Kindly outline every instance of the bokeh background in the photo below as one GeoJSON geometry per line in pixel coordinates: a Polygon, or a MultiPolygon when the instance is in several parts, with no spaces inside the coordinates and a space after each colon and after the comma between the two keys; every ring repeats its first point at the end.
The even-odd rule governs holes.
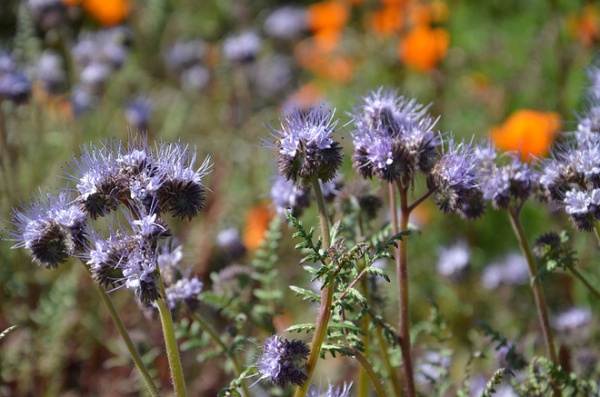
{"type": "MultiPolygon", "coordinates": [[[[177,235],[184,244],[187,266],[210,284],[210,274],[232,263],[227,237],[238,236],[246,252],[233,261],[242,265],[251,260],[274,213],[269,194],[276,170],[273,153],[260,141],[269,135],[268,125],[295,108],[307,109],[323,102],[342,118],[337,136],[345,146],[344,180],[358,179],[351,165],[351,121],[347,113],[368,92],[384,85],[431,106],[430,111],[439,120],[435,128],[461,139],[479,141],[489,137],[502,149],[547,156],[549,145],[576,127],[576,113],[586,106],[587,68],[594,63],[600,40],[600,5],[594,2],[565,0],[491,0],[487,1],[427,0],[237,1],[223,0],[2,0],[0,8],[0,227],[9,228],[11,210],[39,191],[69,185],[62,169],[84,145],[113,137],[125,140],[132,131],[147,131],[150,140],[179,140],[196,146],[200,160],[209,155],[215,166],[204,182],[210,190],[206,209],[198,219],[178,225],[177,235]]],[[[20,327],[0,341],[0,396],[141,395],[134,369],[83,268],[75,263],[50,270],[36,267],[23,250],[11,250],[11,242],[0,241],[0,331],[18,323],[20,327]]],[[[518,248],[505,213],[491,211],[474,223],[442,214],[428,201],[412,219],[420,231],[409,247],[413,323],[428,319],[435,300],[449,327],[444,345],[453,351],[447,379],[460,383],[468,356],[475,350],[493,351],[493,345],[477,325],[481,319],[500,331],[530,356],[543,351],[535,343],[537,327],[533,301],[526,278],[494,266],[509,262],[518,248]],[[438,261],[443,248],[461,242],[470,247],[468,270],[457,278],[438,261]]],[[[574,334],[572,328],[557,330],[563,358],[575,371],[597,374],[596,358],[576,359],[585,350],[598,354],[599,335],[591,317],[600,307],[575,280],[560,272],[544,281],[553,319],[571,308],[581,308],[584,320],[574,334]]],[[[127,290],[112,293],[136,344],[168,392],[169,378],[159,322],[142,313],[127,290]]],[[[568,230],[580,258],[580,268],[595,285],[600,275],[595,237],[574,231],[565,214],[534,202],[524,208],[523,220],[531,240],[549,230],[568,230]]],[[[182,352],[190,395],[209,396],[228,384],[232,374],[223,369],[223,357],[204,357],[192,343],[182,352]]],[[[312,321],[306,307],[284,287],[305,282],[289,231],[283,226],[277,282],[295,305],[281,307],[278,331],[300,319],[312,321]]],[[[345,368],[331,370],[336,382],[352,376],[353,363],[341,360],[345,368]]],[[[219,330],[227,330],[227,322],[207,304],[206,309],[219,330]]],[[[302,216],[307,224],[318,224],[313,208],[302,216]]],[[[249,365],[256,347],[246,346],[249,365]]],[[[268,334],[256,333],[258,346],[268,334]]],[[[482,375],[494,365],[481,366],[482,375]]],[[[389,300],[396,300],[391,285],[389,300]]],[[[424,180],[415,191],[426,188],[424,180]]]]}

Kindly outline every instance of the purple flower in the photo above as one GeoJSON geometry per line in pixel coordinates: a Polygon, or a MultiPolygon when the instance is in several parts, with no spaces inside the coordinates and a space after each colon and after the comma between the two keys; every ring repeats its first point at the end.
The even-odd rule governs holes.
{"type": "Polygon", "coordinates": [[[506,209],[513,202],[520,203],[526,200],[534,190],[540,177],[529,167],[528,163],[522,161],[518,152],[510,152],[500,156],[495,154],[495,148],[491,142],[488,143],[475,149],[476,161],[476,165],[478,170],[477,181],[484,200],[491,201],[495,208],[506,209]]]}
{"type": "Polygon", "coordinates": [[[428,187],[435,190],[434,198],[439,208],[445,213],[461,211],[464,205],[468,204],[471,197],[475,195],[477,185],[473,149],[464,142],[456,145],[451,138],[448,142],[448,147],[442,155],[431,171],[427,181],[428,187]]]}
{"type": "Polygon", "coordinates": [[[363,177],[370,178],[374,176],[381,180],[389,182],[400,180],[407,185],[411,183],[416,171],[427,173],[431,170],[437,158],[437,148],[441,139],[432,130],[436,123],[427,113],[428,107],[419,104],[414,100],[409,100],[402,96],[398,96],[397,91],[380,89],[368,95],[356,109],[353,114],[356,127],[352,134],[355,151],[353,157],[354,166],[363,177]]]}
{"type": "Polygon", "coordinates": [[[271,127],[274,140],[271,144],[277,152],[277,162],[280,174],[287,179],[292,181],[299,186],[307,186],[312,178],[317,178],[327,182],[334,178],[342,161],[342,149],[338,142],[333,140],[332,135],[339,120],[334,118],[333,112],[329,112],[322,108],[312,108],[307,114],[297,111],[282,119],[279,128],[271,127]]]}
{"type": "Polygon", "coordinates": [[[202,209],[205,199],[205,188],[201,181],[210,167],[208,157],[199,167],[195,169],[196,152],[181,144],[161,144],[155,150],[147,144],[146,135],[131,135],[126,147],[119,141],[115,139],[99,148],[95,147],[84,148],[82,156],[78,158],[69,166],[71,179],[76,181],[79,194],[78,201],[83,211],[93,218],[101,217],[114,210],[122,203],[129,201],[140,202],[150,209],[152,205],[155,211],[166,210],[176,217],[192,219],[202,209]]]}
{"type": "Polygon", "coordinates": [[[211,165],[209,156],[196,168],[197,153],[188,146],[179,142],[174,144],[163,144],[158,151],[158,166],[163,174],[163,181],[158,192],[161,208],[169,211],[173,217],[191,220],[203,209],[206,196],[206,189],[202,182],[203,177],[210,172],[211,165]]]}
{"type": "Polygon", "coordinates": [[[290,341],[275,334],[274,336],[267,338],[263,347],[263,353],[258,361],[258,368],[261,375],[261,379],[265,379],[274,384],[282,388],[286,388],[291,384],[301,386],[308,378],[305,369],[305,362],[310,352],[310,350],[305,342],[300,340],[294,340],[290,341]]]}
{"type": "Polygon", "coordinates": [[[282,176],[278,176],[271,188],[270,195],[277,212],[283,215],[286,209],[290,210],[292,215],[296,217],[300,216],[304,210],[310,206],[310,187],[302,188],[298,187],[291,181],[282,176]]]}
{"type": "Polygon", "coordinates": [[[203,284],[197,277],[193,277],[191,278],[183,278],[178,280],[175,284],[171,285],[166,289],[167,299],[171,309],[175,308],[176,304],[180,302],[184,303],[193,308],[197,306],[199,302],[198,296],[202,290],[203,284]]]}
{"type": "Polygon", "coordinates": [[[86,226],[87,217],[72,201],[66,192],[62,192],[55,196],[50,194],[42,195],[38,198],[32,199],[28,206],[22,206],[21,210],[13,210],[12,221],[17,230],[10,231],[10,240],[17,242],[12,248],[25,248],[29,250],[34,262],[47,268],[56,267],[61,263],[65,262],[69,256],[77,255],[83,252],[88,246],[88,232],[86,226]]]}
{"type": "Polygon", "coordinates": [[[264,23],[264,29],[267,34],[268,35],[274,38],[284,40],[290,40],[298,37],[308,29],[308,23],[307,12],[304,8],[289,6],[283,6],[273,11],[266,19],[264,23]]]}
{"type": "Polygon", "coordinates": [[[251,31],[244,31],[238,35],[227,38],[223,45],[223,51],[225,58],[233,62],[239,62],[241,63],[252,62],[257,56],[261,46],[261,40],[255,32],[251,31]]]}

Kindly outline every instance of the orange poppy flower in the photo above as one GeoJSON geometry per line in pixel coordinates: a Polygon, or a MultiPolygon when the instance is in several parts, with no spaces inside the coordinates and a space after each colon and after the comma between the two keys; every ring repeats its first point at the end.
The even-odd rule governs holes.
{"type": "Polygon", "coordinates": [[[569,29],[571,36],[580,41],[585,47],[590,47],[600,40],[600,11],[594,6],[590,4],[583,9],[581,16],[570,16],[568,23],[569,29]]]}
{"type": "Polygon", "coordinates": [[[130,5],[129,0],[83,0],[82,5],[84,9],[89,15],[103,26],[107,27],[116,25],[124,21],[128,16],[130,9],[130,5]]]}
{"type": "Polygon", "coordinates": [[[307,111],[311,108],[316,106],[323,101],[323,96],[321,91],[315,83],[311,82],[302,86],[294,93],[287,98],[284,103],[283,106],[284,109],[298,109],[303,111],[307,111]]]}
{"type": "Polygon", "coordinates": [[[336,1],[325,1],[312,4],[308,7],[307,11],[309,26],[312,31],[329,30],[341,30],[346,24],[349,18],[349,9],[344,3],[336,1]]]}
{"type": "Polygon", "coordinates": [[[371,16],[371,25],[374,33],[379,36],[388,36],[401,30],[403,23],[403,11],[401,6],[387,6],[379,10],[375,10],[371,16]]]}
{"type": "Polygon", "coordinates": [[[313,40],[305,40],[297,45],[295,49],[295,56],[300,66],[322,77],[335,80],[341,82],[347,82],[353,76],[354,70],[353,60],[348,56],[333,53],[320,48],[318,44],[313,40]]]}
{"type": "Polygon", "coordinates": [[[398,48],[399,55],[403,63],[418,70],[426,72],[434,69],[439,61],[445,57],[449,44],[449,35],[447,31],[441,28],[432,29],[425,26],[420,26],[411,30],[401,41],[398,48]]]}
{"type": "Polygon", "coordinates": [[[519,150],[523,161],[527,161],[531,160],[532,156],[545,156],[548,152],[550,146],[560,127],[560,115],[554,112],[542,112],[524,109],[515,112],[501,125],[492,129],[491,134],[492,141],[499,149],[507,151],[514,151],[519,150]]]}
{"type": "Polygon", "coordinates": [[[268,230],[269,224],[272,218],[272,213],[269,208],[265,203],[260,203],[251,208],[247,213],[243,239],[244,244],[248,250],[253,250],[259,247],[265,237],[265,232],[268,230]]]}

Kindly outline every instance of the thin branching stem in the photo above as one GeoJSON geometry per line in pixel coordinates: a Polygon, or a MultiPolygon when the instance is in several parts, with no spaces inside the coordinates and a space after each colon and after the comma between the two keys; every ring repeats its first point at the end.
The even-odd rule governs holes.
{"type": "Polygon", "coordinates": [[[360,351],[353,349],[354,356],[361,365],[369,377],[379,397],[383,397],[387,396],[387,395],[381,383],[379,378],[368,361],[360,351]]]}
{"type": "MultiPolygon", "coordinates": [[[[112,301],[102,286],[99,285],[94,282],[93,283],[100,294],[105,305],[108,310],[111,317],[133,360],[151,396],[156,397],[160,395],[158,390],[152,378],[137,351],[114,305],[112,301]]],[[[90,272],[89,268],[82,262],[81,262],[88,273],[90,272]]]]}
{"type": "Polygon", "coordinates": [[[581,281],[594,296],[598,299],[600,299],[600,291],[594,287],[576,267],[572,265],[568,265],[567,268],[581,281]]]}
{"type": "MultiPolygon", "coordinates": [[[[541,283],[535,281],[537,273],[533,254],[520,220],[519,211],[509,207],[508,211],[512,226],[520,246],[527,262],[531,281],[531,286],[533,291],[535,302],[548,356],[554,365],[559,365],[558,359],[554,343],[553,335],[550,327],[548,310],[541,283]]],[[[555,397],[559,397],[563,394],[558,386],[552,381],[552,386],[555,397]]]]}
{"type": "MultiPolygon", "coordinates": [[[[310,353],[307,361],[306,368],[308,378],[303,385],[298,387],[295,393],[295,397],[305,397],[320,354],[321,348],[326,336],[327,327],[331,316],[331,308],[334,291],[334,281],[335,277],[332,277],[330,283],[322,289],[321,302],[317,319],[315,326],[315,333],[312,340],[310,353]]],[[[323,243],[322,248],[326,250],[331,246],[329,220],[326,207],[319,180],[315,177],[311,181],[316,198],[318,209],[323,243]]]]}
{"type": "Polygon", "coordinates": [[[222,341],[217,332],[209,322],[204,319],[201,315],[195,312],[191,312],[190,315],[210,337],[222,350],[228,357],[233,365],[236,376],[240,379],[241,386],[243,390],[245,396],[250,397],[251,395],[247,386],[243,379],[241,379],[243,371],[239,361],[233,351],[227,347],[227,345],[222,341]]]}

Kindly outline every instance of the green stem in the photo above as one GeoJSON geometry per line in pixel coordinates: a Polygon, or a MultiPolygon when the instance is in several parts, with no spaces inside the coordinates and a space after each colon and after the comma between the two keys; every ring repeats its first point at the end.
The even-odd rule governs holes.
{"type": "Polygon", "coordinates": [[[391,362],[387,348],[387,344],[383,335],[383,331],[379,325],[376,330],[376,336],[381,349],[381,354],[383,362],[388,371],[394,392],[394,396],[404,397],[404,391],[397,376],[396,371],[391,362]]]}
{"type": "Polygon", "coordinates": [[[383,397],[387,396],[387,395],[381,383],[379,378],[366,358],[358,350],[354,349],[353,350],[354,357],[359,361],[365,371],[368,375],[379,397],[383,397]]]}
{"type": "MultiPolygon", "coordinates": [[[[325,340],[327,328],[331,314],[331,308],[334,291],[334,280],[332,279],[330,283],[322,289],[321,302],[311,345],[311,351],[306,366],[307,375],[308,379],[300,386],[296,389],[294,397],[305,397],[320,354],[322,344],[325,340]]],[[[331,246],[330,235],[329,220],[327,214],[326,206],[318,179],[316,177],[311,180],[317,203],[320,221],[321,231],[323,244],[322,248],[326,250],[331,246]]]]}
{"type": "MultiPolygon", "coordinates": [[[[368,360],[370,348],[370,342],[369,321],[366,315],[362,317],[360,322],[361,328],[363,332],[362,340],[364,348],[365,355],[365,359],[368,360]]],[[[358,380],[357,385],[357,397],[368,397],[367,381],[368,374],[366,369],[360,371],[358,380]]],[[[368,278],[361,278],[360,283],[360,288],[361,292],[367,301],[370,301],[368,283],[368,278]]],[[[364,261],[360,261],[364,269],[366,269],[366,264],[364,261]]]]}
{"type": "MultiPolygon", "coordinates": [[[[398,242],[398,247],[395,252],[397,269],[399,301],[399,343],[403,359],[403,370],[405,381],[406,392],[408,397],[416,397],[416,391],[414,381],[414,373],[412,361],[410,334],[409,301],[408,263],[407,250],[407,242],[405,237],[398,242]]],[[[407,230],[408,226],[410,211],[416,207],[408,208],[407,188],[399,181],[397,185],[400,197],[400,225],[398,225],[397,215],[392,215],[394,234],[407,230]]],[[[390,205],[392,214],[396,213],[394,186],[390,183],[390,205]]]]}
{"type": "Polygon", "coordinates": [[[581,281],[596,298],[600,299],[600,291],[599,291],[591,284],[590,284],[580,271],[575,267],[571,265],[570,265],[566,267],[581,281]]]}
{"type": "Polygon", "coordinates": [[[176,397],[183,397],[187,396],[185,381],[175,333],[171,312],[166,300],[161,297],[166,297],[165,289],[162,277],[159,276],[158,280],[161,293],[161,295],[155,302],[158,308],[163,332],[172,381],[174,388],[176,397]]]}
{"type": "Polygon", "coordinates": [[[190,315],[222,350],[226,354],[233,364],[235,373],[238,378],[240,378],[240,383],[243,390],[245,396],[250,397],[250,393],[245,383],[241,378],[243,372],[242,367],[234,354],[220,338],[216,331],[211,324],[206,321],[202,316],[197,313],[192,312],[190,315]]]}
{"type": "MultiPolygon", "coordinates": [[[[519,218],[519,212],[509,206],[508,211],[512,226],[523,253],[527,261],[535,302],[548,356],[554,365],[558,366],[559,363],[554,343],[553,336],[550,326],[547,305],[545,301],[544,293],[541,284],[535,280],[537,272],[532,251],[519,218]]],[[[553,380],[552,385],[554,396],[558,397],[562,396],[562,392],[553,380]]]]}
{"type": "MultiPolygon", "coordinates": [[[[140,373],[147,388],[151,396],[156,397],[160,395],[158,390],[144,363],[138,353],[112,301],[102,286],[99,285],[93,282],[101,296],[104,303],[107,308],[120,335],[124,342],[135,365],[140,373]]],[[[82,262],[88,273],[90,272],[89,268],[82,262]]]]}

